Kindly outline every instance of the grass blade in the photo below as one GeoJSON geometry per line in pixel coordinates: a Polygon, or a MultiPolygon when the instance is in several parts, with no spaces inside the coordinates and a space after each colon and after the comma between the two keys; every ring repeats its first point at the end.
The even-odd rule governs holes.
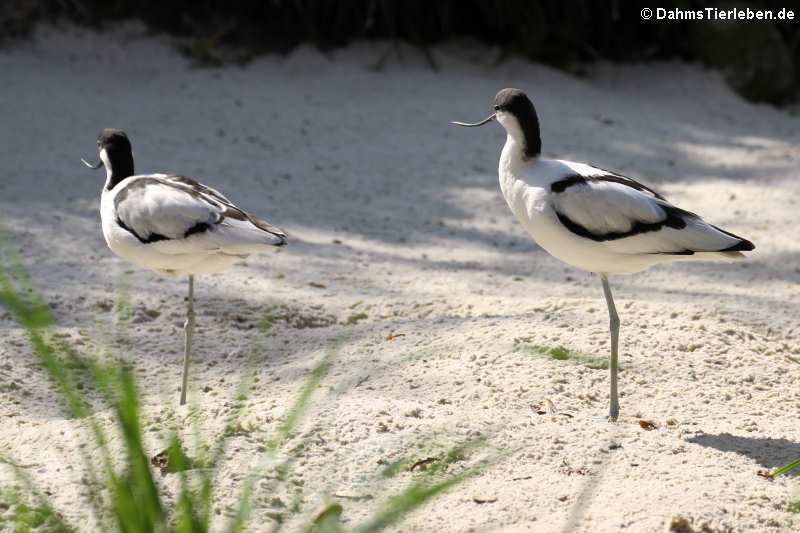
{"type": "Polygon", "coordinates": [[[769,475],[773,478],[775,478],[788,472],[800,466],[800,457],[798,459],[780,468],[774,472],[769,475]]]}

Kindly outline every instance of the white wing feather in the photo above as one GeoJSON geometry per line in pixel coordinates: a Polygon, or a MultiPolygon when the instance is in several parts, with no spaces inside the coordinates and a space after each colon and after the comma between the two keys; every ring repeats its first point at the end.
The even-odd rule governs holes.
{"type": "MultiPolygon", "coordinates": [[[[553,193],[553,206],[556,211],[598,238],[606,247],[618,253],[639,254],[697,252],[713,252],[723,250],[739,243],[740,239],[717,228],[693,213],[682,210],[645,188],[639,188],[612,181],[594,180],[590,179],[585,183],[570,186],[561,193],[553,193]],[[620,237],[634,229],[637,224],[649,228],[628,236],[620,237]],[[676,219],[682,220],[682,227],[671,227],[676,219]],[[661,223],[661,227],[653,227],[661,223]]],[[[585,177],[591,178],[611,174],[607,171],[586,165],[569,162],[572,169],[585,177]]],[[[612,174],[615,178],[628,179],[623,176],[612,174]]],[[[642,186],[630,180],[638,187],[642,186]]]]}
{"type": "Polygon", "coordinates": [[[166,254],[180,254],[217,251],[234,255],[246,255],[267,247],[283,244],[286,236],[278,229],[246,213],[235,206],[218,191],[177,176],[154,175],[150,176],[139,176],[121,189],[115,198],[117,218],[124,226],[146,241],[154,235],[166,237],[148,244],[166,254]],[[206,224],[207,228],[197,226],[206,224]]]}
{"type": "Polygon", "coordinates": [[[219,219],[222,213],[221,207],[215,206],[167,183],[150,182],[144,187],[133,189],[129,184],[127,195],[125,189],[119,192],[125,197],[116,201],[117,218],[128,228],[145,239],[154,233],[170,239],[182,239],[188,230],[200,223],[213,224],[219,219]]]}
{"type": "Polygon", "coordinates": [[[553,203],[556,210],[594,234],[622,233],[630,231],[636,222],[656,223],[666,219],[666,214],[652,195],[618,183],[597,181],[570,187],[562,193],[554,194],[553,203]]]}

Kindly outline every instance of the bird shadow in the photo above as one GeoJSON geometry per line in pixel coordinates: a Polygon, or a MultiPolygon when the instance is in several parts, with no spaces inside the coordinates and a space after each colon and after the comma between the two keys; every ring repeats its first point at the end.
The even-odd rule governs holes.
{"type": "MultiPolygon", "coordinates": [[[[800,444],[786,439],[738,436],[727,433],[713,434],[701,433],[685,440],[689,442],[703,446],[713,448],[722,452],[731,452],[746,456],[761,465],[771,470],[778,468],[800,457],[800,444]]],[[[794,477],[800,476],[800,470],[795,469],[785,475],[794,477]]]]}

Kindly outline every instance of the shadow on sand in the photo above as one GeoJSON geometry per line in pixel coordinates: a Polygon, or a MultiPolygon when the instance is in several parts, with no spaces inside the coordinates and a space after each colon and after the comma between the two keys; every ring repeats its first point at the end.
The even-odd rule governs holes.
{"type": "MultiPolygon", "coordinates": [[[[719,434],[700,434],[686,440],[689,442],[712,448],[724,452],[734,452],[748,457],[772,471],[800,457],[800,444],[784,439],[780,439],[760,437],[748,437],[733,435],[729,433],[721,433],[719,434]]],[[[800,475],[800,470],[795,469],[785,475],[796,477],[800,475]]]]}

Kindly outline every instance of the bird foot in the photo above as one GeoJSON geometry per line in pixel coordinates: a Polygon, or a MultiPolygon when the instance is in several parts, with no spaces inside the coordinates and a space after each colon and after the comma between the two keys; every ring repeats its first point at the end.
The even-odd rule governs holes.
{"type": "Polygon", "coordinates": [[[609,414],[600,416],[596,416],[590,417],[594,420],[603,421],[610,422],[608,423],[616,422],[618,419],[618,411],[616,414],[609,413],[609,414]]]}
{"type": "Polygon", "coordinates": [[[591,417],[592,420],[601,421],[612,423],[617,421],[617,418],[611,418],[610,415],[604,415],[600,416],[595,416],[591,417]]]}

